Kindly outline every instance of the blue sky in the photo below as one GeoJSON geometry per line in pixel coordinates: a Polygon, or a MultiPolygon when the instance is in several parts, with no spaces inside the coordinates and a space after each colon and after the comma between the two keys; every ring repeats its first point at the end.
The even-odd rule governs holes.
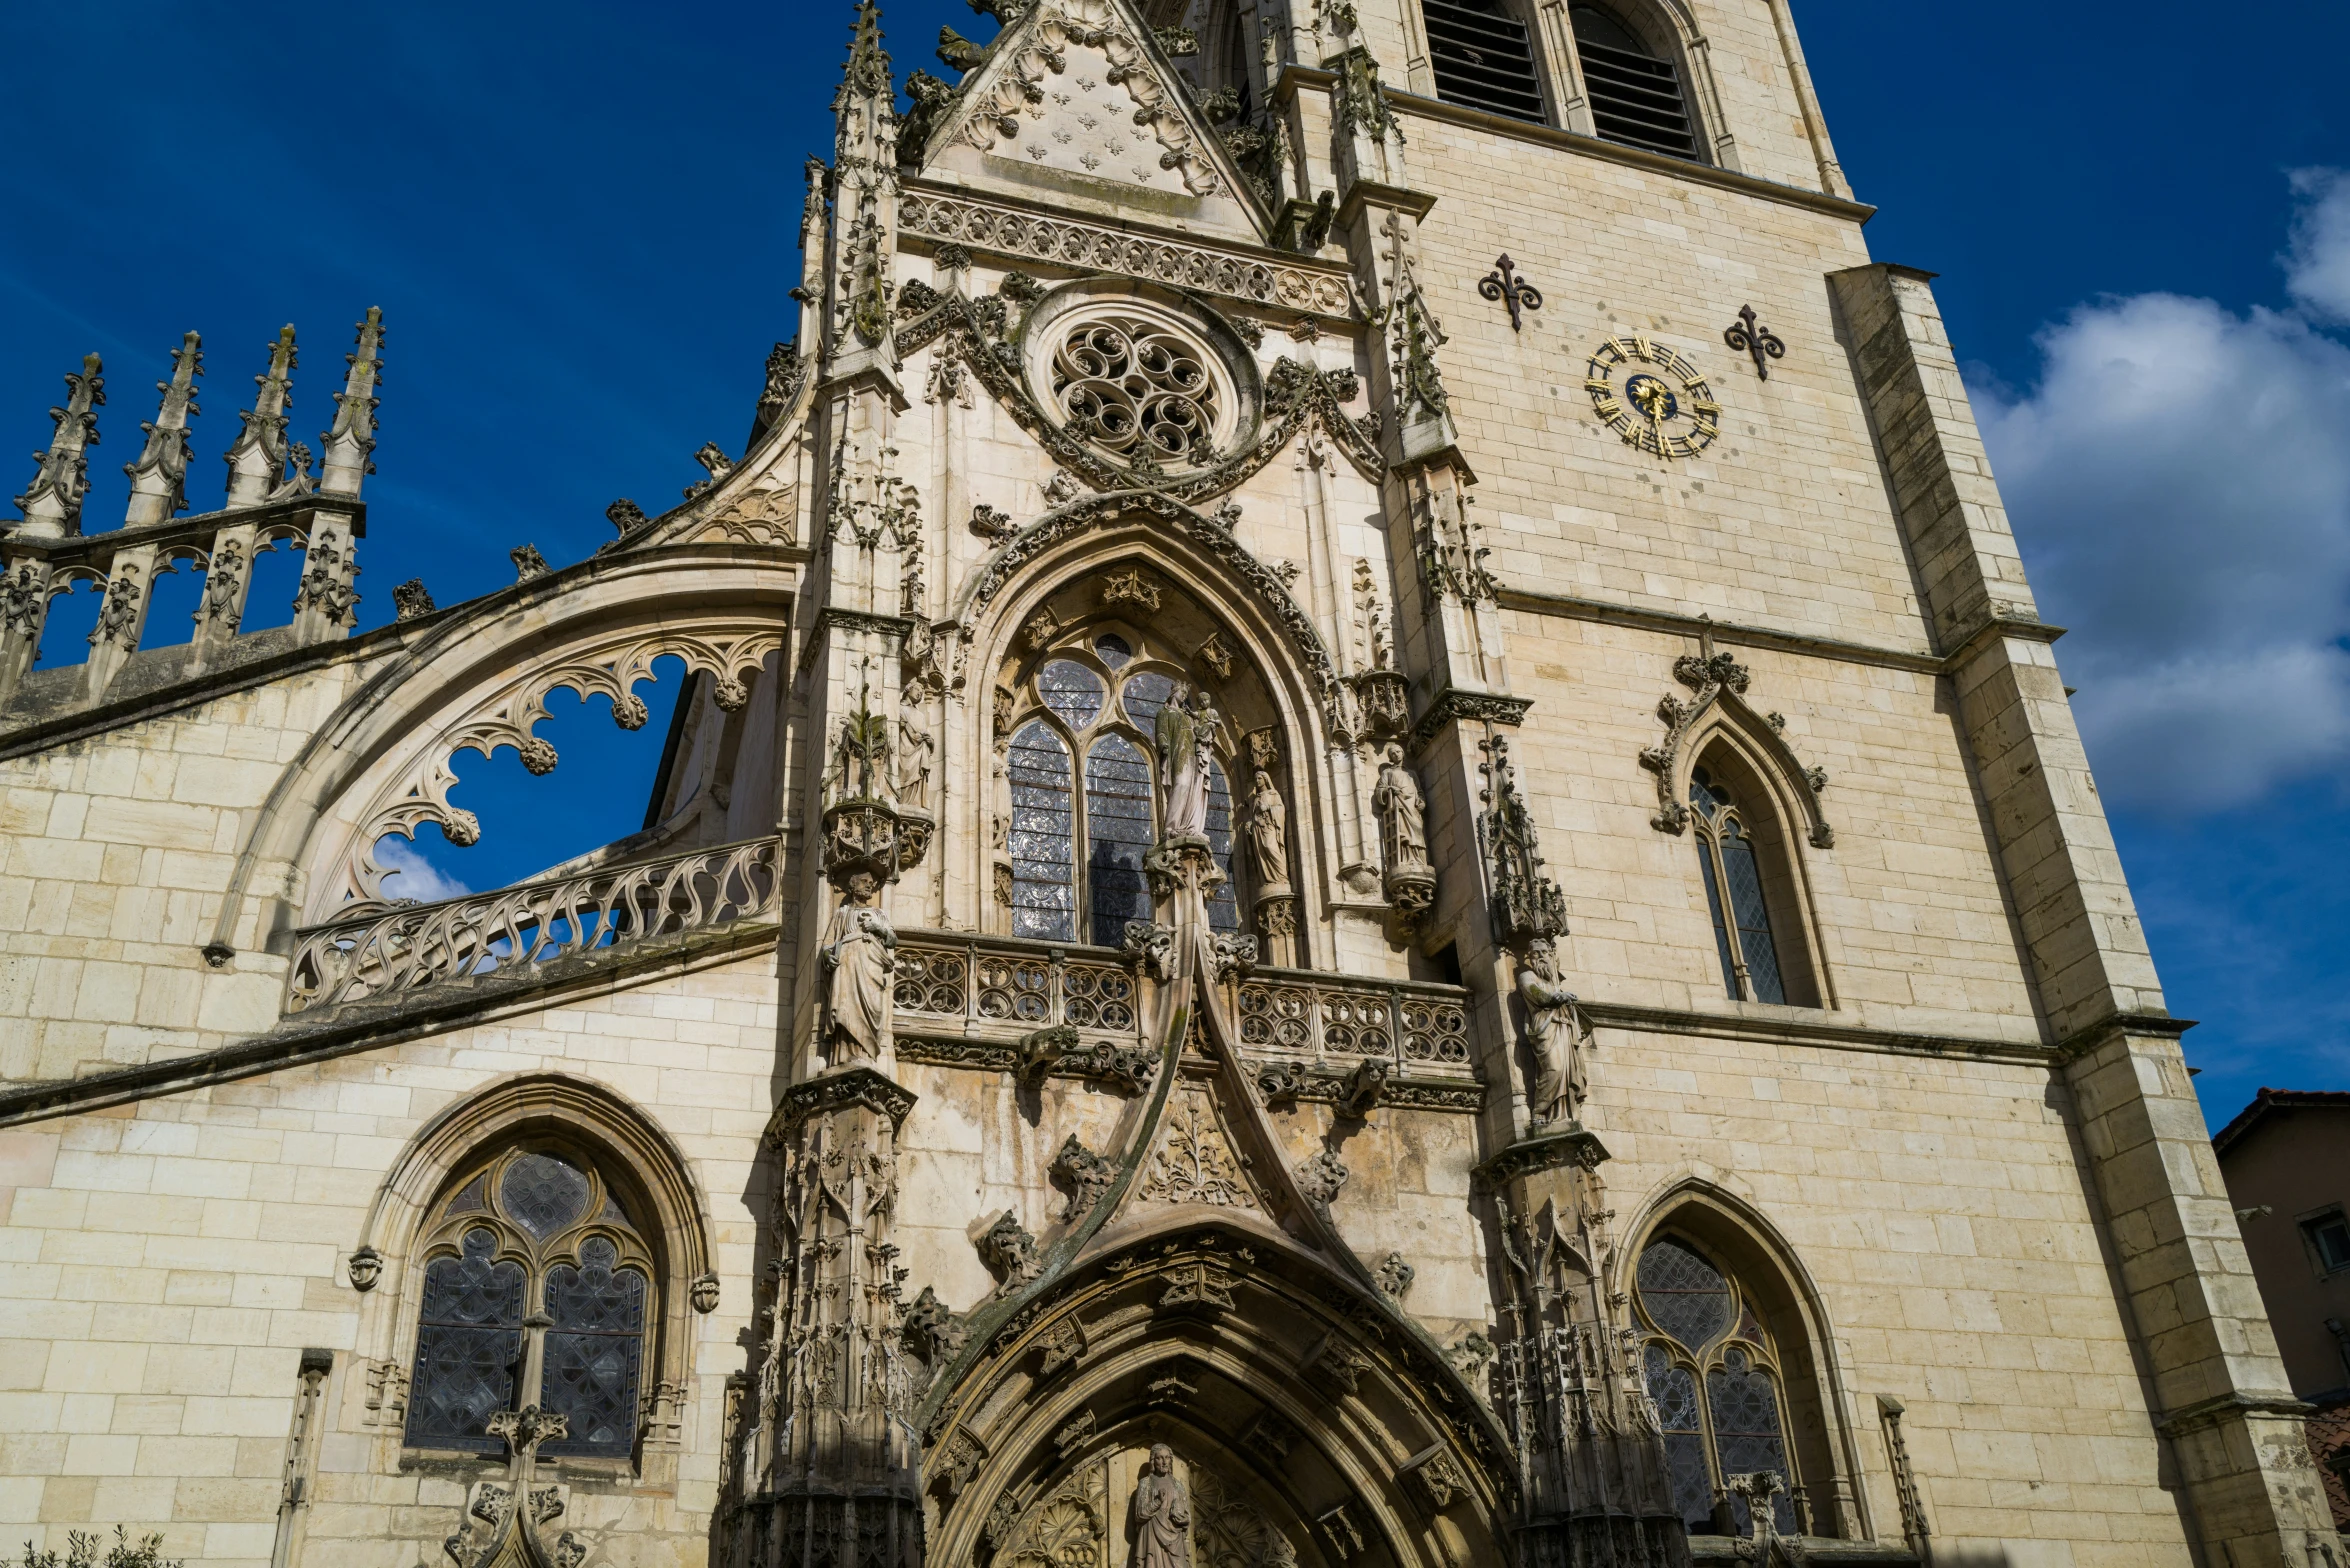
{"type": "MultiPolygon", "coordinates": [[[[110,388],[88,525],[113,525],[142,419],[182,331],[203,331],[208,368],[191,487],[198,508],[217,504],[224,451],[279,324],[300,328],[294,432],[316,441],[359,313],[381,304],[390,330],[361,624],[389,618],[392,585],[419,575],[444,605],[509,581],[508,548],[529,541],[562,565],[610,537],[602,508],[624,494],[657,511],[699,474],[690,456],[705,440],[739,452],[769,344],[792,330],[801,162],[826,151],[849,4],[730,7],[416,3],[398,7],[21,4],[0,11],[0,56],[19,63],[0,113],[9,148],[0,187],[0,434],[29,452],[84,351],[104,355],[110,388]]],[[[2245,14],[2175,3],[1887,5],[1880,0],[1796,0],[1796,17],[1840,153],[1859,195],[1884,209],[1867,231],[1875,256],[1934,270],[2046,615],[2075,629],[2059,647],[2175,1012],[2206,1020],[2188,1042],[2215,1125],[2262,1084],[2350,1087],[2350,1010],[2339,981],[2350,837],[2340,782],[2350,741],[2350,196],[2323,171],[2350,167],[2349,8],[2310,0],[2245,14]]],[[[512,757],[461,759],[458,798],[483,812],[485,840],[462,853],[428,843],[412,890],[500,884],[637,826],[665,715],[631,737],[557,699],[557,772],[532,780],[512,757]]],[[[885,15],[900,72],[924,63],[940,25],[987,34],[959,0],[893,0],[885,15]]],[[[150,640],[183,635],[194,583],[164,583],[150,640]]],[[[253,624],[284,616],[292,561],[259,579],[253,624]]],[[[60,607],[49,654],[77,657],[88,604],[60,607]]]]}

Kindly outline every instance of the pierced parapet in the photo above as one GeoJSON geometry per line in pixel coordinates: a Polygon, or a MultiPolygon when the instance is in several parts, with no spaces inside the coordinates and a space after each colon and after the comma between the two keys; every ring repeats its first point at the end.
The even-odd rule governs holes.
{"type": "Polygon", "coordinates": [[[169,381],[157,384],[163,399],[157,419],[141,423],[147,439],[140,458],[124,467],[132,483],[124,526],[135,527],[165,521],[186,509],[185,477],[188,458],[188,419],[201,412],[195,401],[194,379],[202,373],[201,335],[189,330],[180,349],[173,351],[174,373],[169,381]]]}
{"type": "Polygon", "coordinates": [[[70,394],[66,406],[50,410],[56,430],[47,452],[36,454],[37,475],[26,492],[14,498],[23,520],[16,533],[39,537],[60,537],[79,533],[83,499],[87,490],[87,448],[99,443],[95,409],[105,403],[101,358],[95,353],[85,356],[82,371],[64,376],[70,394]]]}
{"type": "Polygon", "coordinates": [[[346,357],[349,370],[344,391],[335,395],[337,411],[332,428],[322,433],[323,455],[319,490],[324,495],[358,497],[365,476],[376,471],[371,457],[375,444],[376,389],[380,379],[380,356],[384,333],[380,307],[370,307],[357,328],[357,349],[346,357]]]}
{"type": "Polygon", "coordinates": [[[224,458],[229,470],[226,505],[231,510],[261,504],[275,497],[289,482],[287,478],[289,452],[286,437],[286,411],[290,403],[290,374],[296,366],[295,328],[289,322],[270,346],[269,369],[255,380],[259,390],[255,409],[240,411],[243,429],[224,458]]]}

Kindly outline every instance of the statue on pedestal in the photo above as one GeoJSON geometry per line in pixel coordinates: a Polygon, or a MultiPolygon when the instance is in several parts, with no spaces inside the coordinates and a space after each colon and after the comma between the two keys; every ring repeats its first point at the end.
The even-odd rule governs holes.
{"type": "Polygon", "coordinates": [[[1519,967],[1517,985],[1528,1014],[1528,1029],[1538,1065],[1530,1104],[1537,1128],[1557,1122],[1576,1123],[1588,1088],[1581,1048],[1585,1030],[1575,995],[1561,983],[1554,944],[1548,939],[1537,939],[1530,945],[1525,963],[1519,967]]]}
{"type": "Polygon", "coordinates": [[[875,1064],[886,1072],[892,1064],[892,986],[897,938],[893,927],[877,905],[878,881],[871,872],[857,871],[849,877],[845,895],[834,916],[820,957],[828,981],[824,1047],[832,1067],[861,1062],[875,1064]]]}

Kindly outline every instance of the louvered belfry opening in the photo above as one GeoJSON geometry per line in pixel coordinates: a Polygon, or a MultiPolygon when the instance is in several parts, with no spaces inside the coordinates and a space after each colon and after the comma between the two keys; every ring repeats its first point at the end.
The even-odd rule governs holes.
{"type": "Polygon", "coordinates": [[[1598,135],[1605,140],[1694,161],[1698,151],[1678,72],[1671,61],[1655,57],[1621,23],[1593,6],[1574,6],[1569,13],[1598,135]]]}
{"type": "Polygon", "coordinates": [[[1527,26],[1499,0],[1422,0],[1439,98],[1443,100],[1540,124],[1546,119],[1527,26]]]}

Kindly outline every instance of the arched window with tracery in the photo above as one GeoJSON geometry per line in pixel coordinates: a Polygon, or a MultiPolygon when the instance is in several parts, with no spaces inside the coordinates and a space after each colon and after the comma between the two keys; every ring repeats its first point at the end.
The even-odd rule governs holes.
{"type": "Polygon", "coordinates": [[[1819,986],[1811,964],[1802,895],[1795,878],[1787,835],[1762,780],[1718,747],[1692,771],[1688,794],[1692,836],[1725,992],[1729,999],[1814,1007],[1821,1005],[1819,986]]]}
{"type": "Polygon", "coordinates": [[[1573,4],[1569,9],[1569,22],[1597,135],[1606,140],[1683,159],[1698,160],[1698,140],[1680,67],[1616,14],[1595,4],[1573,4]]]}
{"type": "Polygon", "coordinates": [[[542,1445],[544,1455],[627,1460],[634,1446],[653,1317],[655,1265],[638,1218],[594,1162],[562,1147],[510,1147],[472,1166],[434,1213],[420,1247],[423,1279],[406,1432],[408,1447],[493,1454],[503,1446],[486,1428],[493,1413],[535,1404],[568,1417],[568,1435],[542,1445]]]}
{"type": "Polygon", "coordinates": [[[1782,1483],[1772,1502],[1776,1527],[1783,1534],[1807,1533],[1806,1503],[1790,1453],[1781,1367],[1772,1339],[1745,1288],[1692,1241],[1668,1234],[1646,1244],[1636,1269],[1640,1315],[1648,1334],[1641,1353],[1645,1383],[1662,1427],[1675,1505],[1691,1534],[1746,1533],[1751,1526],[1746,1503],[1727,1490],[1731,1477],[1773,1471],[1782,1483]]]}
{"type": "MultiPolygon", "coordinates": [[[[1010,862],[1011,928],[1014,935],[1117,947],[1128,921],[1152,918],[1153,902],[1143,862],[1157,833],[1159,780],[1152,737],[1159,712],[1188,677],[1136,630],[1100,630],[1074,645],[1055,649],[1039,663],[1013,700],[1029,713],[1016,724],[1005,758],[1013,812],[1005,847],[1010,862]]],[[[1208,833],[1212,855],[1227,877],[1209,902],[1210,924],[1221,930],[1238,930],[1238,903],[1230,881],[1233,845],[1231,793],[1224,761],[1211,761],[1208,833]]],[[[1226,733],[1217,743],[1227,756],[1233,737],[1226,733]]]]}

